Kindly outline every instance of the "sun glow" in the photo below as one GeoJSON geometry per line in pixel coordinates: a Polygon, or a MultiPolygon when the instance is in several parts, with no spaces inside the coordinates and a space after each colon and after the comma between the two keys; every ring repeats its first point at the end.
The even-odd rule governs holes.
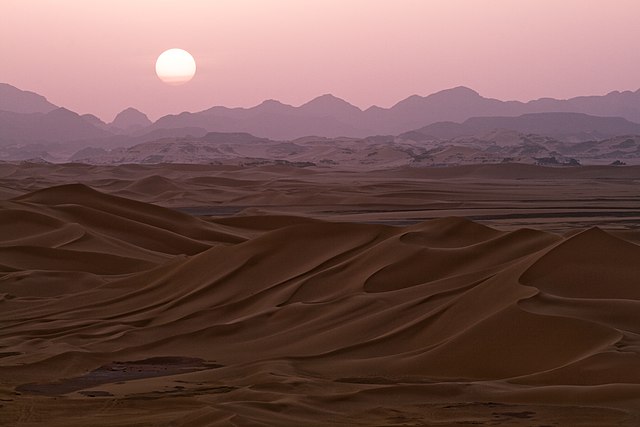
{"type": "Polygon", "coordinates": [[[172,85],[180,85],[186,83],[192,79],[196,72],[196,63],[192,55],[183,49],[173,48],[163,52],[157,59],[155,68],[157,76],[165,83],[172,85]]]}

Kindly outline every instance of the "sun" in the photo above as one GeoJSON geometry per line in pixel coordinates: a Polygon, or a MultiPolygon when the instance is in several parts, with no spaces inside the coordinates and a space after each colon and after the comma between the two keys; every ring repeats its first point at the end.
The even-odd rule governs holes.
{"type": "Polygon", "coordinates": [[[161,53],[157,58],[155,67],[156,73],[160,80],[171,85],[180,85],[186,83],[192,79],[196,72],[196,63],[192,55],[188,52],[182,49],[172,48],[161,53]]]}

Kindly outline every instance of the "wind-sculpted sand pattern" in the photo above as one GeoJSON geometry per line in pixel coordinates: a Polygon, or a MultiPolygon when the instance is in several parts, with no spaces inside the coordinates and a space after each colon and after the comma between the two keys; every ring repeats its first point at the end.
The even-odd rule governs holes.
{"type": "Polygon", "coordinates": [[[105,193],[172,208],[197,216],[266,215],[295,215],[342,222],[374,223],[392,225],[412,225],[431,219],[454,216],[467,218],[485,225],[514,230],[525,227],[557,232],[600,226],[612,230],[632,230],[640,227],[640,166],[544,167],[520,164],[486,164],[435,168],[421,167],[390,168],[378,170],[274,166],[230,166],[173,164],[153,165],[128,164],[116,166],[97,166],[78,164],[12,164],[0,162],[0,199],[14,197],[52,186],[74,183],[82,183],[105,193]]]}
{"type": "Polygon", "coordinates": [[[13,425],[217,425],[638,425],[640,418],[640,246],[595,227],[562,235],[530,229],[502,231],[459,218],[442,218],[406,226],[331,222],[291,216],[196,217],[158,206],[101,193],[83,185],[63,185],[21,195],[0,203],[0,424],[13,425]]]}

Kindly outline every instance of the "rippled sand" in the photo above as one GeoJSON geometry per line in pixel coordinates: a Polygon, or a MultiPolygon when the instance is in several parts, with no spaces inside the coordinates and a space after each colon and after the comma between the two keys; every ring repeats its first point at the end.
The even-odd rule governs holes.
{"type": "Polygon", "coordinates": [[[0,169],[0,301],[0,422],[9,425],[292,425],[639,425],[640,416],[640,248],[638,241],[638,168],[547,169],[512,165],[421,170],[405,169],[370,172],[285,168],[236,168],[193,166],[160,166],[5,165],[0,169]]]}

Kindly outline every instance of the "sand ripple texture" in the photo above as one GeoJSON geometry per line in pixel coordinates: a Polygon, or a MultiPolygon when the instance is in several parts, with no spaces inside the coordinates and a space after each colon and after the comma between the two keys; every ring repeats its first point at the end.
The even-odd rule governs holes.
{"type": "Polygon", "coordinates": [[[407,226],[331,222],[291,216],[196,217],[154,205],[106,194],[82,185],[62,185],[24,194],[0,203],[0,422],[9,425],[328,425],[638,425],[640,403],[640,245],[594,227],[563,235],[529,229],[502,231],[452,216],[407,226]]]}

